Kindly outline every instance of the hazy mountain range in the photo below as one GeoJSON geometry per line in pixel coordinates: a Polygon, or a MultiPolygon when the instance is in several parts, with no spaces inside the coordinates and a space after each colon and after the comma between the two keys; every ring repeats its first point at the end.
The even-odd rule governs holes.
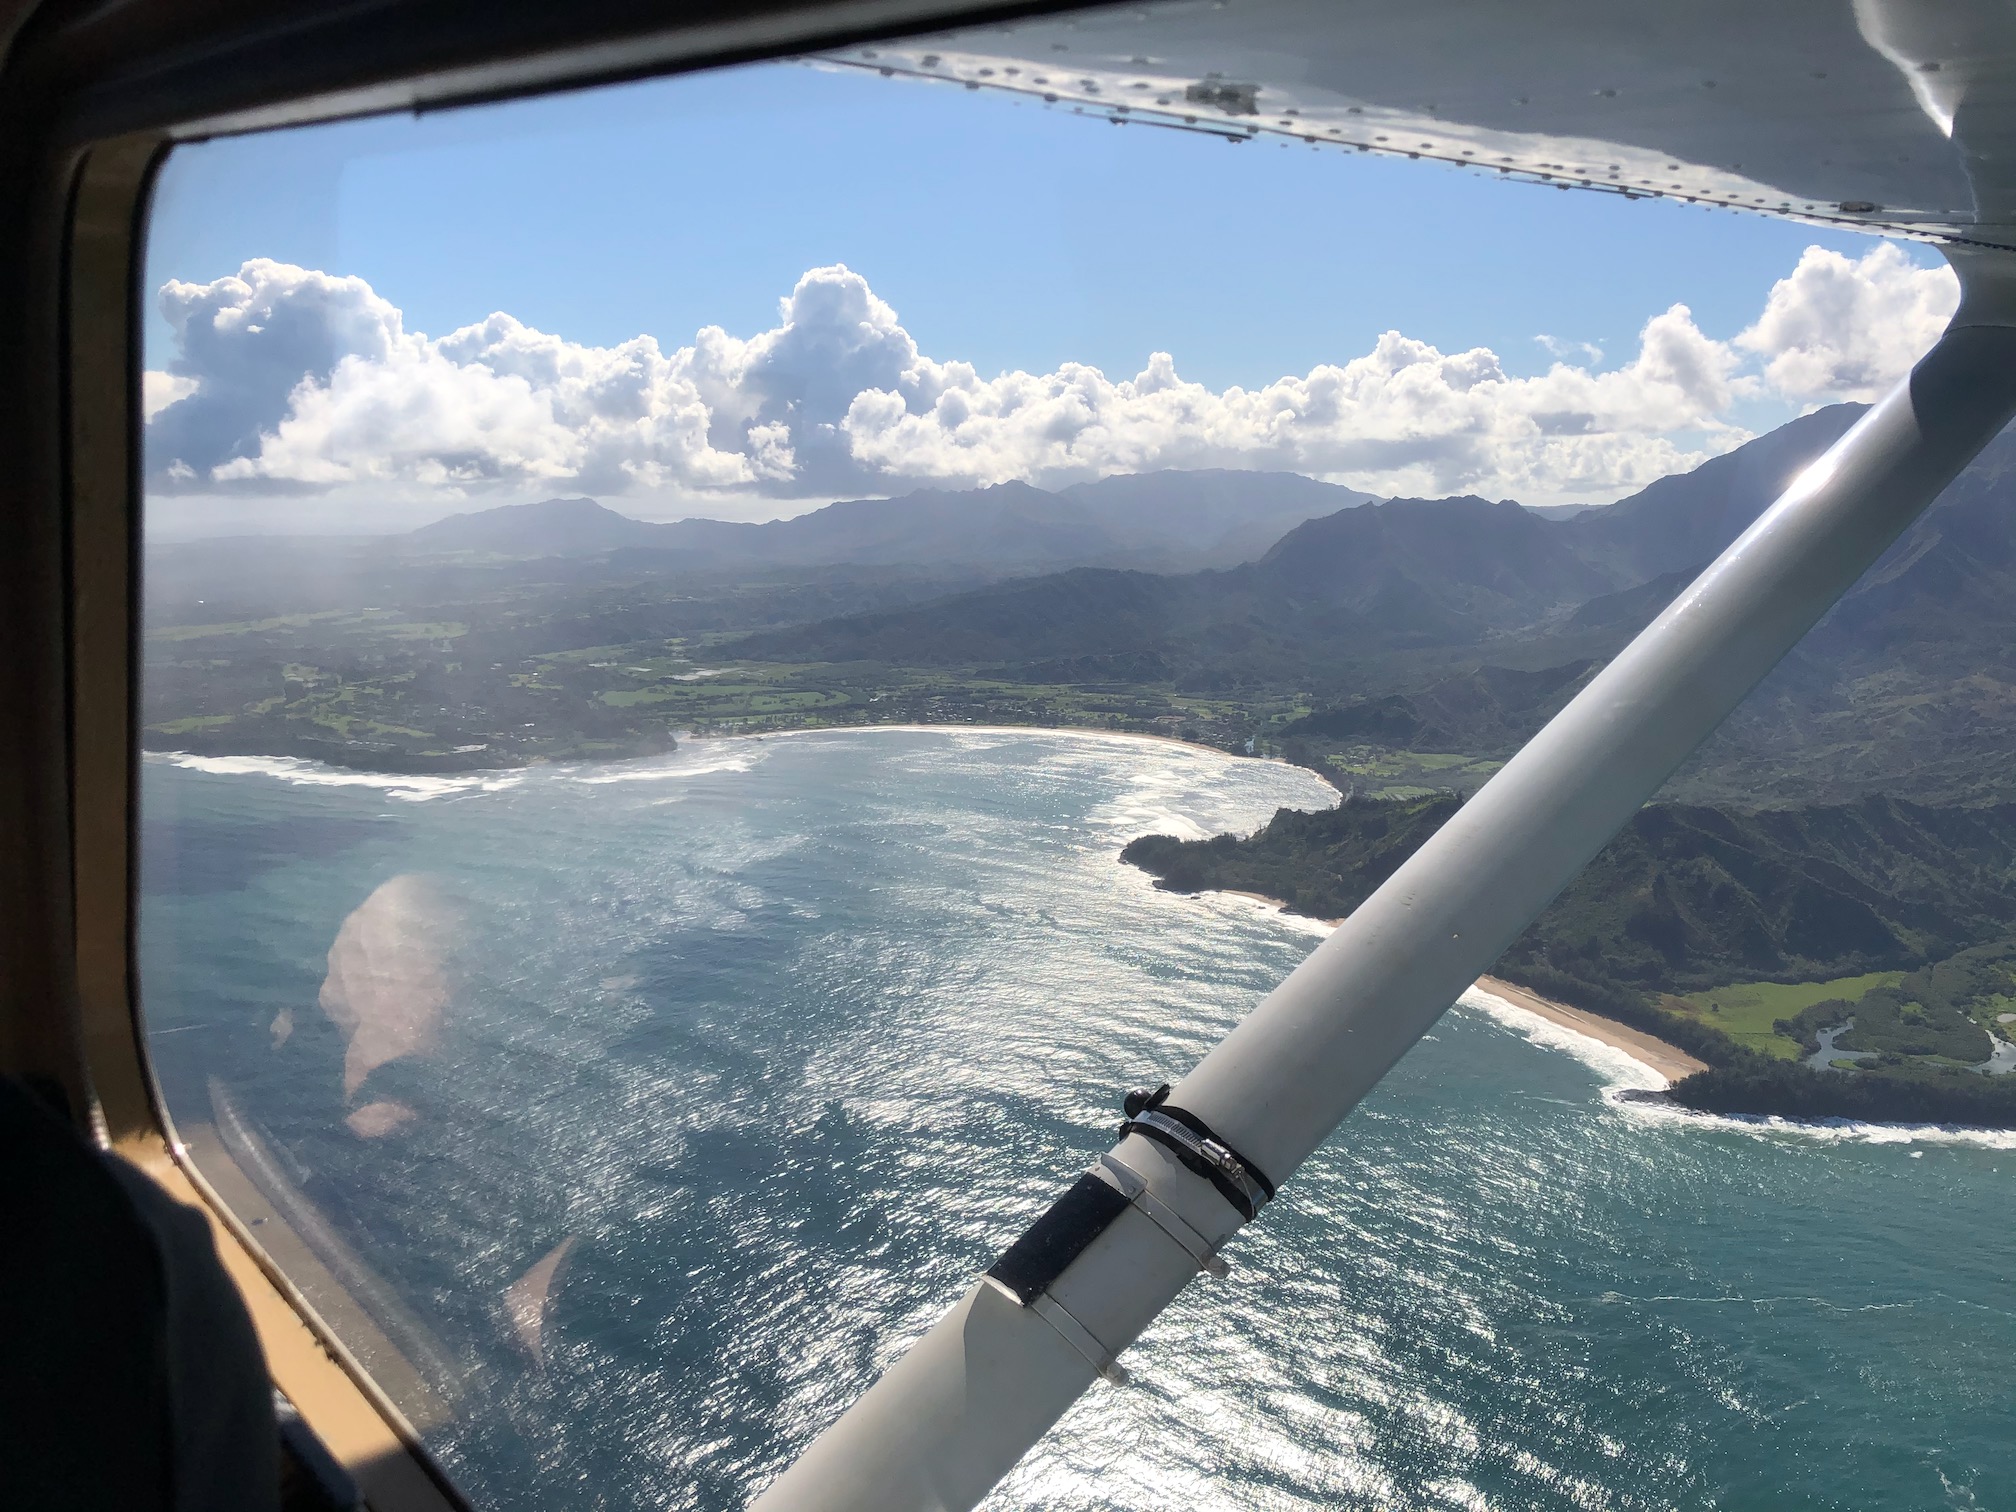
{"type": "Polygon", "coordinates": [[[920,661],[930,664],[1047,662],[1066,653],[1082,658],[1159,656],[1177,675],[1210,680],[1214,668],[1238,677],[1259,657],[1315,665],[1379,650],[1473,645],[1520,633],[1552,639],[1586,630],[1610,639],[1618,627],[1642,624],[1761,512],[1792,477],[1851,425],[1860,407],[1836,406],[1801,419],[1686,474],[1668,478],[1617,504],[1560,518],[1481,498],[1399,499],[1344,509],[1296,524],[1253,561],[1181,575],[1091,568],[1011,580],[936,602],[773,632],[740,644],[739,653],[761,659],[920,661]]]}
{"type": "MultiPolygon", "coordinates": [[[[755,660],[961,667],[1048,683],[1062,676],[1159,679],[1198,694],[1300,684],[1318,709],[1295,733],[1424,749],[1507,755],[1731,541],[1862,412],[1846,405],[1826,408],[1616,504],[1559,518],[1480,498],[1384,501],[1299,523],[1255,561],[1177,575],[1087,568],[1002,581],[936,600],[759,633],[722,649],[755,660]],[[1506,674],[1544,674],[1545,696],[1529,697],[1506,674]]],[[[1689,764],[1671,791],[1694,796],[1790,802],[1892,791],[1948,800],[2016,790],[2005,768],[2016,733],[2016,435],[1995,440],[1689,764]]]]}
{"type": "MultiPolygon", "coordinates": [[[[350,542],[217,541],[149,550],[149,624],[178,638],[149,655],[150,726],[208,747],[259,750],[362,726],[346,712],[365,701],[375,750],[553,754],[589,725],[640,740],[694,724],[746,726],[756,694],[701,698],[666,656],[763,665],[764,709],[819,708],[830,718],[938,717],[929,701],[959,687],[964,718],[1152,720],[1214,699],[1198,726],[1203,739],[1233,739],[1257,724],[1287,740],[1499,757],[1514,749],[1854,421],[1859,406],[1824,409],[1616,504],[1566,513],[1471,497],[1381,501],[1289,474],[1163,471],[1048,492],[1023,485],[844,502],[787,521],[646,523],[579,499],[477,511],[395,537],[350,542]],[[433,670],[451,677],[453,691],[420,700],[433,670]],[[323,667],[312,691],[286,668],[323,667]],[[607,649],[579,666],[552,658],[607,649]],[[324,706],[341,678],[344,710],[324,706]]],[[[1837,801],[1881,790],[1944,801],[2016,792],[2003,767],[2016,738],[2016,657],[2007,623],[2016,595],[2016,440],[1999,438],[1694,759],[1673,791],[1713,801],[1837,801]]]]}
{"type": "Polygon", "coordinates": [[[479,552],[507,556],[626,554],[634,567],[658,553],[663,567],[689,571],[846,565],[969,566],[999,573],[1092,564],[1174,571],[1241,562],[1261,553],[1292,526],[1366,501],[1373,496],[1294,474],[1199,470],[1120,476],[1049,492],[1018,481],[970,491],[921,490],[898,498],[838,502],[793,518],[761,523],[690,519],[658,524],[632,519],[587,499],[557,499],[451,516],[410,533],[399,544],[412,553],[479,552]]]}

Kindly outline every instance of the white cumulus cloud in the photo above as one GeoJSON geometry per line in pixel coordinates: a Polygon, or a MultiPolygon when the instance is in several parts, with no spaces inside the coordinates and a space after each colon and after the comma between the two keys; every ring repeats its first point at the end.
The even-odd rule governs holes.
{"type": "Polygon", "coordinates": [[[1738,349],[1763,359],[1763,377],[1779,394],[1801,401],[1874,400],[1895,383],[1938,336],[1958,304],[1958,280],[1947,266],[1918,267],[1895,244],[1882,243],[1857,260],[1816,246],[1807,248],[1792,274],[1773,286],[1760,319],[1734,339],[1738,349]]]}
{"type": "Polygon", "coordinates": [[[1679,303],[1646,322],[1630,359],[1600,372],[1563,344],[1546,373],[1513,377],[1489,349],[1450,353],[1390,331],[1366,353],[1251,388],[1211,389],[1182,377],[1169,353],[1153,353],[1140,373],[1117,379],[1085,364],[983,377],[970,363],[928,357],[862,276],[841,265],[809,270],[779,305],[777,325],[744,339],[712,326],[669,353],[648,335],[600,348],[536,330],[503,313],[437,338],[406,330],[399,310],[362,281],[261,259],[209,284],[169,282],[159,296],[178,348],[167,370],[146,374],[149,473],[156,487],[271,492],[383,483],[467,491],[553,485],[610,494],[667,487],[797,495],[1023,480],[1050,486],[1116,473],[1175,467],[1288,468],[1389,495],[1473,491],[1536,501],[1612,498],[1746,438],[1731,413],[1758,396],[1803,403],[1870,397],[1908,368],[1952,311],[1954,280],[1883,245],[1857,261],[1813,247],[1767,297],[1760,319],[1730,342],[1709,337],[1679,303]]]}
{"type": "Polygon", "coordinates": [[[983,381],[967,365],[920,362],[905,386],[864,391],[851,402],[845,423],[854,457],[887,475],[989,483],[1017,477],[1049,482],[1171,467],[1267,467],[1340,478],[1381,493],[1442,493],[1480,488],[1518,496],[1631,486],[1663,475],[1691,460],[1666,433],[1717,426],[1738,387],[1735,354],[1700,333],[1683,305],[1648,322],[1635,360],[1603,375],[1559,363],[1537,378],[1510,378],[1488,349],[1452,354],[1388,331],[1366,355],[1253,389],[1215,391],[1181,378],[1170,355],[1158,352],[1132,380],[1112,381],[1095,369],[1071,364],[1045,376],[1018,372],[983,381]]]}
{"type": "Polygon", "coordinates": [[[400,312],[362,281],[259,259],[208,285],[170,282],[160,298],[181,349],[165,380],[190,387],[155,416],[147,444],[150,472],[189,483],[302,486],[391,481],[457,486],[571,481],[614,492],[671,478],[713,486],[752,482],[759,474],[740,450],[717,450],[709,441],[710,410],[678,353],[668,359],[648,336],[607,349],[566,342],[499,314],[437,341],[404,330],[400,312]]]}
{"type": "Polygon", "coordinates": [[[198,384],[196,379],[167,372],[150,370],[142,374],[142,412],[145,420],[151,422],[162,410],[188,396],[196,390],[198,384]]]}

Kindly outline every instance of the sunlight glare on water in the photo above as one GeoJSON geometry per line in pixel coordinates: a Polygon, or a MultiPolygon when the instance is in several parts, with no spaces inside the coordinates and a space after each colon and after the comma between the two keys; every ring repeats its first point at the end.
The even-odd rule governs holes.
{"type": "MultiPolygon", "coordinates": [[[[392,1290],[454,1413],[429,1439],[479,1506],[733,1509],[839,1413],[1108,1142],[1125,1088],[1178,1075],[1309,951],[1322,929],[1236,896],[1174,897],[1116,859],[1133,835],[1253,829],[1277,808],[1335,801],[1309,772],[1155,741],[1029,731],[876,731],[701,743],[647,762],[447,778],[369,778],[284,762],[149,760],[142,967],[157,1069],[180,1124],[219,1118],[213,1078],[304,1194],[392,1290]],[[436,896],[446,1007],[413,1052],[384,1061],[345,1099],[345,1039],[318,1001],[343,921],[390,879],[418,874],[436,896]],[[535,1353],[506,1294],[564,1243],[535,1353]],[[389,1133],[357,1132],[364,1099],[408,1113],[389,1133]]],[[[1650,1082],[1636,1062],[1477,997],[1444,1020],[1233,1247],[1231,1279],[1193,1285],[1128,1356],[1134,1385],[1093,1390],[994,1496],[990,1509],[1990,1506],[2015,1479],[2005,1140],[1786,1131],[1655,1114],[1605,1095],[1650,1082]]]]}

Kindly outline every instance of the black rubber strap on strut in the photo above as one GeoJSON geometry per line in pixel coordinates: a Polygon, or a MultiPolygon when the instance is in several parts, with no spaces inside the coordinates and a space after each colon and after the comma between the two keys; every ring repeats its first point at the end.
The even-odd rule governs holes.
{"type": "Polygon", "coordinates": [[[1087,1172],[995,1262],[986,1275],[1010,1291],[1025,1308],[1050,1286],[1086,1247],[1130,1205],[1130,1199],[1110,1183],[1087,1172]]]}
{"type": "MultiPolygon", "coordinates": [[[[1060,1197],[991,1267],[986,1275],[1026,1307],[1047,1290],[1067,1268],[1130,1204],[1132,1199],[1107,1180],[1088,1172],[1060,1197]]],[[[1170,1087],[1166,1084],[1154,1090],[1128,1093],[1124,1105],[1128,1120],[1121,1125],[1120,1134],[1138,1133],[1169,1148],[1187,1169],[1207,1180],[1249,1222],[1257,1216],[1258,1207],[1274,1197],[1274,1183],[1221,1140],[1195,1115],[1167,1104],[1170,1087]],[[1191,1142],[1140,1118],[1143,1113],[1158,1115],[1195,1137],[1191,1142]]]]}
{"type": "Polygon", "coordinates": [[[1259,1207],[1275,1196],[1275,1185],[1258,1167],[1230,1147],[1201,1118],[1166,1101],[1172,1087],[1166,1083],[1153,1090],[1129,1093],[1124,1104],[1127,1117],[1120,1127],[1120,1134],[1137,1133],[1166,1147],[1189,1170],[1211,1182],[1215,1189],[1249,1222],[1257,1217],[1259,1207]],[[1139,1118],[1145,1112],[1155,1113],[1195,1135],[1197,1144],[1220,1156],[1215,1160],[1167,1130],[1139,1118]]]}

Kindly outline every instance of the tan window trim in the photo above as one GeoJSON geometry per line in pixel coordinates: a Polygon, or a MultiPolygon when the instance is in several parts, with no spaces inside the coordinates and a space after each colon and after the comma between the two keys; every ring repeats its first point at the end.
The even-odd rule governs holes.
{"type": "MultiPolygon", "coordinates": [[[[61,503],[66,715],[20,737],[23,761],[64,744],[69,789],[35,781],[24,814],[67,812],[67,856],[48,855],[34,933],[48,921],[56,958],[24,957],[20,998],[0,1006],[0,1067],[48,1076],[85,1107],[97,1138],[207,1217],[222,1260],[246,1300],[275,1382],[359,1483],[376,1512],[432,1512],[464,1506],[378,1380],[391,1381],[408,1410],[427,1417],[428,1395],[383,1335],[210,1127],[173,1128],[148,1067],[134,974],[134,822],[137,812],[140,460],[139,282],[149,186],[171,140],[388,110],[429,108],[770,57],[879,37],[1078,8],[1098,0],[701,0],[674,13],[608,0],[563,14],[541,6],[486,7],[477,0],[412,0],[403,31],[353,8],[210,0],[199,7],[135,6],[73,50],[61,21],[42,38],[49,183],[71,187],[61,260],[63,332],[46,347],[61,370],[63,473],[58,490],[27,479],[38,506],[61,503]],[[425,65],[400,44],[424,21],[432,41],[425,65]]],[[[37,552],[35,586],[54,577],[53,550],[37,552]]],[[[50,617],[29,604],[20,615],[43,629],[50,617]]]]}
{"type": "MultiPolygon", "coordinates": [[[[142,1045],[133,960],[139,581],[139,287],[147,197],[166,139],[145,134],[100,143],[86,154],[74,185],[66,278],[66,404],[72,871],[76,1012],[94,1129],[103,1143],[154,1179],[169,1195],[204,1212],[223,1263],[247,1303],[274,1382],[357,1482],[375,1512],[452,1512],[463,1505],[421,1446],[415,1429],[301,1293],[308,1285],[328,1308],[345,1306],[344,1289],[208,1130],[191,1128],[186,1145],[167,1121],[142,1045]]],[[[378,1373],[398,1381],[397,1352],[356,1305],[338,1319],[351,1339],[367,1343],[378,1373]]],[[[414,1374],[406,1400],[428,1401],[414,1374]]]]}

